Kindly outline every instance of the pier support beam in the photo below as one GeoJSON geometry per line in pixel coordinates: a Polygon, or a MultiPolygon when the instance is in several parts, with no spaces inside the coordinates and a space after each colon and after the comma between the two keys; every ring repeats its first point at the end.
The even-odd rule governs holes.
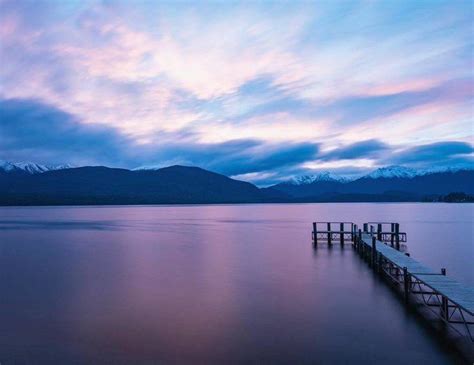
{"type": "Polygon", "coordinates": [[[405,301],[408,305],[409,301],[410,282],[410,281],[407,267],[403,267],[403,275],[404,291],[404,295],[405,301]]]}
{"type": "Polygon", "coordinates": [[[318,242],[317,233],[317,223],[313,222],[313,242],[314,246],[317,246],[318,242]]]}
{"type": "Polygon", "coordinates": [[[372,237],[371,255],[371,264],[373,269],[376,270],[377,258],[376,241],[376,237],[372,237]]]}
{"type": "MultiPolygon", "coordinates": [[[[448,300],[443,294],[442,299],[442,309],[441,307],[442,312],[441,314],[443,319],[447,321],[449,321],[449,311],[448,300]]],[[[445,276],[446,276],[446,269],[444,268],[441,269],[441,274],[445,276]]]]}
{"type": "Polygon", "coordinates": [[[340,242],[341,248],[344,244],[344,223],[340,223],[340,242]]]}
{"type": "Polygon", "coordinates": [[[332,238],[331,227],[331,223],[328,222],[327,224],[328,238],[328,245],[332,245],[332,238]]]}
{"type": "Polygon", "coordinates": [[[395,241],[396,249],[399,250],[400,250],[400,244],[399,227],[399,223],[396,223],[395,226],[395,241]]]}
{"type": "Polygon", "coordinates": [[[358,231],[358,236],[356,240],[357,244],[356,247],[359,254],[360,254],[361,250],[362,235],[362,231],[360,228],[358,231]]]}
{"type": "Polygon", "coordinates": [[[391,223],[391,247],[394,247],[394,242],[395,238],[394,234],[395,228],[395,224],[393,223],[391,223]]]}

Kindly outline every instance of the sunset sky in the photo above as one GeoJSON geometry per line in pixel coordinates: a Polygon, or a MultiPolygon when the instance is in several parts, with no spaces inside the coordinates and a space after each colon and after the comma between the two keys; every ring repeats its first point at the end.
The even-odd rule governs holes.
{"type": "Polygon", "coordinates": [[[195,165],[264,186],[293,176],[327,170],[350,175],[393,164],[417,168],[440,166],[465,166],[473,164],[473,51],[473,1],[413,1],[223,2],[93,1],[74,0],[54,1],[0,1],[0,159],[11,161],[30,161],[47,164],[102,165],[131,168],[146,165],[166,166],[174,164],[195,165]]]}

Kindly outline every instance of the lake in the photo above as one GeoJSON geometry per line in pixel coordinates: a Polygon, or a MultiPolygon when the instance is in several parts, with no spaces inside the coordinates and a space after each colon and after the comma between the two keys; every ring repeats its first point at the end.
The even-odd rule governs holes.
{"type": "Polygon", "coordinates": [[[433,268],[445,267],[449,276],[469,285],[474,285],[472,262],[474,258],[474,204],[374,204],[344,203],[338,204],[300,204],[177,206],[51,207],[0,207],[0,364],[214,364],[248,363],[341,364],[365,363],[404,364],[444,364],[459,361],[452,350],[414,313],[403,306],[399,298],[356,254],[350,245],[330,249],[323,245],[314,250],[311,244],[311,221],[397,221],[408,235],[408,250],[412,257],[433,268]]]}

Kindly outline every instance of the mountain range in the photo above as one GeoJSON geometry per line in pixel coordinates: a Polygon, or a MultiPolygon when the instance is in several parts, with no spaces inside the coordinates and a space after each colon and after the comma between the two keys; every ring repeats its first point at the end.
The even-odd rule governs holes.
{"type": "Polygon", "coordinates": [[[0,205],[47,205],[88,204],[179,204],[224,203],[310,202],[353,201],[409,201],[432,200],[438,196],[456,192],[474,194],[474,170],[470,169],[416,170],[400,166],[391,166],[378,169],[366,175],[355,178],[344,177],[325,172],[314,175],[297,177],[266,188],[259,188],[250,183],[232,179],[226,176],[196,167],[172,166],[163,168],[145,167],[132,170],[97,166],[75,167],[68,165],[42,165],[28,162],[16,163],[0,161],[0,205]]]}

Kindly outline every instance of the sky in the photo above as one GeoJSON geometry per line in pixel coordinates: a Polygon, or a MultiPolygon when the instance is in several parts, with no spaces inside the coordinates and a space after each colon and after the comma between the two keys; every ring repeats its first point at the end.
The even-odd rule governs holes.
{"type": "Polygon", "coordinates": [[[193,165],[265,186],[297,176],[329,171],[348,176],[362,174],[382,166],[399,165],[420,169],[435,167],[474,166],[473,64],[474,4],[470,1],[253,1],[114,1],[66,0],[48,1],[0,0],[0,159],[11,161],[31,161],[44,164],[103,165],[128,168],[143,166],[193,165]]]}

